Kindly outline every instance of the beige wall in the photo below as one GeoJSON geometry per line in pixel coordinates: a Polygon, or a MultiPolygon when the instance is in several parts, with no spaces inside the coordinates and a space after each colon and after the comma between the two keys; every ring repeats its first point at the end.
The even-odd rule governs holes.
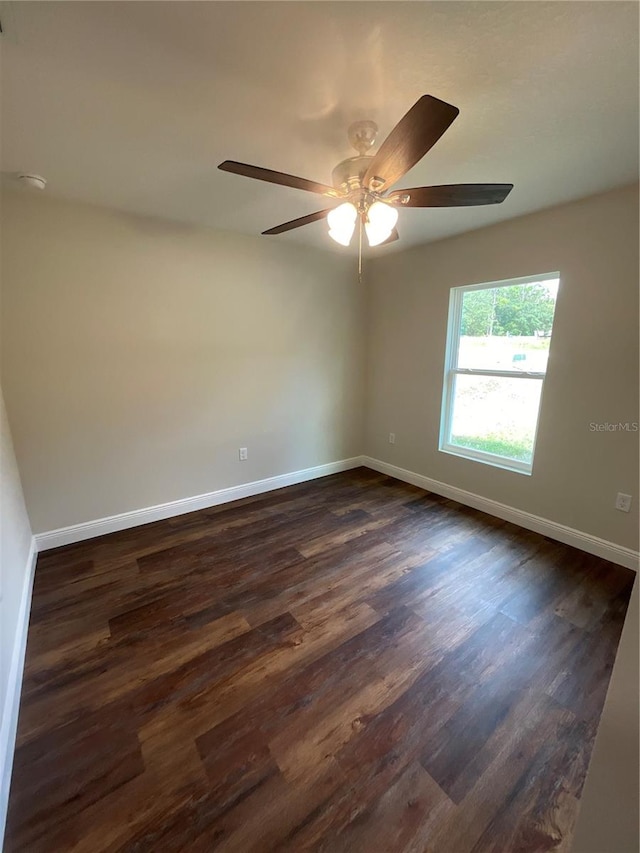
{"type": "Polygon", "coordinates": [[[638,853],[640,845],[639,832],[639,800],[640,794],[638,756],[639,750],[639,645],[640,641],[639,620],[640,582],[636,579],[631,601],[624,626],[584,790],[572,849],[573,853],[638,853]]]}
{"type": "Polygon", "coordinates": [[[353,259],[287,245],[276,238],[247,237],[140,218],[24,192],[6,193],[3,199],[3,386],[27,503],[36,533],[350,457],[362,451],[364,291],[355,278],[353,259]],[[250,460],[238,462],[238,447],[247,446],[250,460]]]}
{"type": "MultiPolygon", "coordinates": [[[[638,422],[638,187],[618,190],[375,260],[368,268],[368,382],[365,451],[368,455],[629,548],[638,549],[638,433],[589,431],[590,422],[638,422]],[[449,293],[450,287],[555,271],[562,273],[532,477],[510,472],[438,452],[438,442],[449,293]],[[631,514],[616,511],[613,505],[618,490],[635,496],[631,514]],[[396,445],[388,445],[388,432],[396,433],[396,445]]],[[[406,211],[403,216],[436,216],[438,211],[406,211]]]]}
{"type": "Polygon", "coordinates": [[[0,847],[2,842],[10,782],[13,751],[18,714],[17,680],[21,677],[24,634],[24,624],[20,618],[25,588],[31,577],[30,554],[32,535],[24,500],[2,393],[0,388],[0,847]]]}
{"type": "MultiPolygon", "coordinates": [[[[355,284],[352,260],[272,242],[152,221],[24,193],[3,198],[3,382],[17,456],[34,529],[39,532],[355,455],[361,452],[632,548],[637,548],[637,435],[589,432],[589,422],[635,421],[638,416],[638,195],[635,186],[373,261],[367,267],[364,289],[355,284]],[[533,477],[527,477],[440,454],[437,447],[449,287],[560,269],[562,279],[533,477]],[[363,449],[364,294],[368,291],[366,433],[363,449]],[[634,494],[633,512],[625,516],[611,507],[617,490],[634,494]],[[249,447],[249,462],[237,462],[237,447],[249,447]],[[396,432],[396,446],[387,445],[388,431],[396,432]]],[[[615,835],[616,853],[630,853],[637,777],[637,588],[632,614],[626,625],[587,785],[576,841],[576,853],[590,853],[615,835]]],[[[31,536],[7,424],[2,410],[2,691],[31,536]]]]}
{"type": "Polygon", "coordinates": [[[2,393],[0,388],[0,725],[5,722],[4,715],[9,675],[14,647],[18,615],[28,568],[28,558],[31,546],[32,534],[26,510],[2,393]]]}
{"type": "MultiPolygon", "coordinates": [[[[361,452],[630,548],[637,548],[637,433],[591,433],[589,423],[638,419],[638,237],[637,188],[627,188],[379,259],[368,264],[363,287],[354,282],[353,260],[281,243],[142,219],[27,193],[5,193],[3,201],[3,385],[27,502],[36,533],[352,456],[361,452]],[[562,275],[533,476],[529,478],[437,452],[448,295],[451,286],[556,270],[562,275]],[[368,386],[365,447],[362,443],[363,298],[368,293],[368,386]],[[634,510],[627,516],[612,508],[617,490],[634,494],[634,510]],[[236,461],[239,446],[249,447],[249,462],[236,461]],[[389,431],[397,433],[395,447],[386,443],[389,431]]],[[[438,213],[405,211],[406,217],[438,213]]]]}

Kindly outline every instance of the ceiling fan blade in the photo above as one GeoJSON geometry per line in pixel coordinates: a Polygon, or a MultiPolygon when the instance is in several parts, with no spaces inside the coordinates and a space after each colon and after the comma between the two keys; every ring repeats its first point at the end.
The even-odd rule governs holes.
{"type": "Polygon", "coordinates": [[[217,166],[220,170],[276,184],[290,187],[315,193],[335,198],[340,197],[340,193],[333,187],[302,178],[277,171],[234,161],[226,160],[217,166]]]}
{"type": "Polygon", "coordinates": [[[364,185],[369,188],[371,180],[376,179],[374,189],[379,190],[387,188],[396,182],[424,156],[448,128],[460,112],[458,108],[429,95],[423,95],[396,125],[375,154],[364,178],[364,185]]]}
{"type": "Polygon", "coordinates": [[[503,202],[513,188],[513,184],[461,184],[426,187],[420,187],[397,190],[389,194],[385,200],[393,204],[411,207],[448,207],[498,204],[503,202]],[[408,201],[403,201],[408,195],[408,201]]]}
{"type": "Polygon", "coordinates": [[[333,208],[322,210],[293,220],[274,227],[261,233],[264,235],[277,235],[311,223],[324,218],[328,215],[333,208]]]}

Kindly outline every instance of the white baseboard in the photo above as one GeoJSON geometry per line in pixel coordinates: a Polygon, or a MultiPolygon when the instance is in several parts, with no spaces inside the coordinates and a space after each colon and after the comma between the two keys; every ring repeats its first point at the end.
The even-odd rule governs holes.
{"type": "Polygon", "coordinates": [[[361,459],[361,464],[381,473],[409,483],[528,529],[628,568],[638,571],[640,554],[633,550],[558,523],[512,507],[379,460],[364,455],[361,459]]]}
{"type": "Polygon", "coordinates": [[[0,729],[0,845],[4,836],[6,818],[15,744],[26,647],[31,605],[31,601],[37,554],[35,538],[33,536],[28,557],[12,653],[4,706],[2,710],[2,721],[0,729]]]}
{"type": "Polygon", "coordinates": [[[199,495],[38,534],[35,538],[37,550],[42,551],[210,507],[248,497],[354,468],[361,465],[441,495],[600,557],[637,571],[640,554],[633,550],[558,523],[515,508],[368,456],[358,456],[199,495]]]}
{"type": "Polygon", "coordinates": [[[342,460],[215,491],[154,506],[123,513],[42,533],[35,535],[38,552],[172,517],[248,497],[354,468],[363,464],[361,456],[348,459],[342,460]]]}

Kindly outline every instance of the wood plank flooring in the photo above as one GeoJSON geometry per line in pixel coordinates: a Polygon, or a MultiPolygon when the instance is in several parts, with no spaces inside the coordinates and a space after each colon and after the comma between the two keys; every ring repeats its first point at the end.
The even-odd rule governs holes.
{"type": "Polygon", "coordinates": [[[285,851],[463,853],[567,851],[635,573],[364,468],[272,493],[47,552],[38,558],[6,839],[6,852],[113,851],[285,851]]]}

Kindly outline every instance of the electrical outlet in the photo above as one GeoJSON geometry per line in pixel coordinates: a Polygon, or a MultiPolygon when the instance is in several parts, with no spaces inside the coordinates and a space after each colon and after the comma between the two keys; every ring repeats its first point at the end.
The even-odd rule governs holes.
{"type": "Polygon", "coordinates": [[[629,512],[631,507],[632,500],[632,496],[618,492],[615,503],[615,508],[623,512],[629,512]]]}
{"type": "Polygon", "coordinates": [[[389,444],[395,444],[395,440],[396,438],[395,433],[391,432],[390,431],[388,440],[389,444]]]}
{"type": "Polygon", "coordinates": [[[239,461],[247,461],[248,457],[248,451],[246,447],[242,447],[240,448],[239,449],[239,461]]]}

